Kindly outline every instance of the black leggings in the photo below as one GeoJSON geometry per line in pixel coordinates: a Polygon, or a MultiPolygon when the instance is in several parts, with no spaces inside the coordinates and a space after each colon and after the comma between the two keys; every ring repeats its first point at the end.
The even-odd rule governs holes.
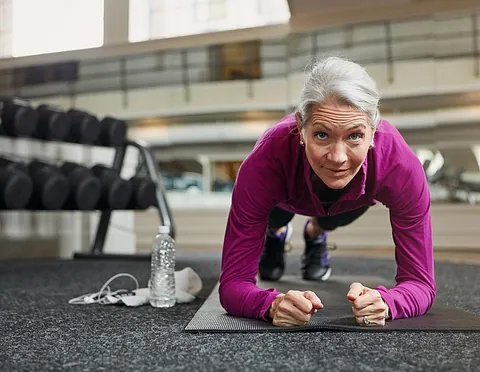
{"type": "MultiPolygon", "coordinates": [[[[325,231],[332,231],[339,227],[348,225],[362,215],[369,209],[368,205],[360,208],[333,216],[320,216],[316,217],[318,225],[325,231]]],[[[270,213],[268,221],[268,227],[272,229],[278,229],[288,224],[293,218],[295,214],[277,207],[274,207],[270,213]]]]}

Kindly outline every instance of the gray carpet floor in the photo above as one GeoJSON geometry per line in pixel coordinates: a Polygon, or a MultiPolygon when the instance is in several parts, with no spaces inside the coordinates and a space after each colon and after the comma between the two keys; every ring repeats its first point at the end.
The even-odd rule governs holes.
{"type": "MultiPolygon", "coordinates": [[[[182,331],[215,285],[219,272],[219,254],[178,254],[177,269],[192,267],[202,278],[204,287],[196,301],[166,309],[157,309],[147,306],[136,308],[95,305],[82,306],[67,304],[70,298],[86,293],[98,291],[103,283],[117,273],[125,272],[136,276],[142,286],[146,285],[149,272],[149,261],[107,261],[101,260],[9,262],[0,263],[0,371],[245,371],[480,371],[480,333],[365,333],[331,332],[228,334],[192,334],[182,331]]],[[[437,262],[436,269],[439,301],[480,316],[480,266],[437,262]]],[[[361,274],[394,278],[395,264],[392,260],[342,258],[332,260],[335,273],[349,275],[361,274]]],[[[297,273],[299,269],[299,256],[288,256],[288,273],[297,273]]],[[[112,287],[130,287],[132,283],[129,279],[118,279],[112,287]]]]}

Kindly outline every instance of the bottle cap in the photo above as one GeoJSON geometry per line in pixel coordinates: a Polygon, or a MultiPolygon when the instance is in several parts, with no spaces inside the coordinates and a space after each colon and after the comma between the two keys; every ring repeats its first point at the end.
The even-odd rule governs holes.
{"type": "Polygon", "coordinates": [[[163,234],[169,234],[170,232],[170,228],[169,226],[165,226],[161,225],[158,229],[158,233],[163,234]]]}

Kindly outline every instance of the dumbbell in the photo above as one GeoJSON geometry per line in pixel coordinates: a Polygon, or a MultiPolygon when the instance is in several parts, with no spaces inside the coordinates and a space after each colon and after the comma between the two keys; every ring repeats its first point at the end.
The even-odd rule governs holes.
{"type": "Polygon", "coordinates": [[[98,140],[100,132],[101,127],[99,122],[97,118],[89,113],[84,111],[74,109],[70,109],[66,113],[71,123],[70,130],[65,139],[66,141],[75,143],[91,145],[95,144],[98,140]]]}
{"type": "Polygon", "coordinates": [[[29,209],[40,210],[57,210],[62,209],[70,193],[70,185],[67,178],[61,173],[58,167],[36,160],[34,160],[28,164],[28,171],[33,183],[33,193],[28,206],[29,209]]]}
{"type": "Polygon", "coordinates": [[[38,117],[38,123],[36,129],[33,134],[33,137],[45,140],[58,141],[64,140],[69,132],[71,127],[70,120],[66,113],[60,109],[54,106],[44,104],[37,107],[36,109],[38,117]]]}
{"type": "Polygon", "coordinates": [[[131,210],[140,209],[146,209],[151,206],[156,204],[156,187],[154,182],[144,177],[133,176],[129,181],[132,186],[132,195],[128,204],[127,209],[131,210]]]}
{"type": "Polygon", "coordinates": [[[97,143],[102,146],[107,146],[116,147],[121,145],[125,142],[127,134],[127,127],[125,121],[111,117],[107,116],[100,121],[100,132],[97,143]]]}
{"type": "Polygon", "coordinates": [[[0,209],[18,210],[26,207],[31,197],[33,189],[33,183],[24,164],[18,163],[12,161],[4,158],[0,158],[0,209]]]}
{"type": "Polygon", "coordinates": [[[96,207],[100,198],[101,192],[101,181],[85,166],[70,162],[66,162],[61,165],[60,170],[67,178],[69,180],[71,191],[64,207],[64,209],[75,210],[94,210],[96,207]]]}
{"type": "Polygon", "coordinates": [[[0,134],[12,137],[30,137],[36,128],[38,117],[35,110],[28,101],[18,98],[11,98],[9,99],[0,99],[0,106],[1,112],[0,116],[1,120],[0,130],[0,134]]]}
{"type": "Polygon", "coordinates": [[[117,171],[111,168],[101,165],[96,165],[91,168],[93,174],[101,180],[102,190],[99,202],[96,209],[103,209],[117,210],[126,208],[130,200],[132,192],[132,185],[127,181],[122,179],[117,171]]]}

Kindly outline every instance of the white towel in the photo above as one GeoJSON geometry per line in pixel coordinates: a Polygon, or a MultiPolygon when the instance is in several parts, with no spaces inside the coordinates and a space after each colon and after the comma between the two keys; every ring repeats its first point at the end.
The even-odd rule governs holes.
{"type": "MultiPolygon", "coordinates": [[[[175,272],[175,291],[176,303],[187,303],[192,302],[197,294],[201,291],[202,287],[202,283],[201,279],[197,273],[189,267],[183,269],[175,272]]],[[[133,291],[136,295],[145,298],[147,303],[149,300],[149,288],[141,288],[133,291]]],[[[131,306],[140,306],[138,305],[128,305],[131,306]]]]}

